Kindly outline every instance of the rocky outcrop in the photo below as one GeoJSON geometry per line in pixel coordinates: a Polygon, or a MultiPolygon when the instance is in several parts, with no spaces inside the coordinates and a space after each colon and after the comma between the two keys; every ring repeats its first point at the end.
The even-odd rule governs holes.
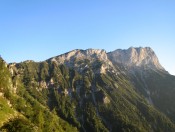
{"type": "Polygon", "coordinates": [[[57,64],[64,64],[69,67],[76,69],[76,70],[81,72],[82,71],[85,69],[86,69],[90,66],[87,64],[92,64],[94,63],[93,67],[95,68],[97,66],[98,62],[103,62],[104,64],[102,65],[100,70],[95,73],[105,73],[107,68],[112,67],[114,67],[113,66],[112,62],[108,59],[108,56],[105,50],[97,49],[91,49],[83,50],[77,49],[75,50],[74,50],[64,54],[51,58],[48,60],[46,61],[51,62],[53,62],[57,64]]]}
{"type": "Polygon", "coordinates": [[[103,99],[104,104],[106,104],[110,103],[110,101],[108,97],[106,95],[103,99]]]}
{"type": "Polygon", "coordinates": [[[146,48],[141,47],[137,48],[131,47],[129,49],[125,50],[118,49],[112,52],[106,53],[106,51],[105,50],[97,49],[91,49],[83,50],[77,49],[69,52],[52,58],[47,61],[55,62],[57,64],[64,64],[68,66],[69,67],[71,67],[79,69],[79,71],[82,71],[83,69],[88,67],[87,63],[87,61],[85,65],[82,64],[87,60],[91,63],[100,60],[98,61],[104,62],[105,65],[102,66],[100,71],[98,72],[103,73],[105,73],[107,68],[108,70],[110,66],[111,67],[119,65],[123,65],[125,67],[145,67],[153,69],[157,69],[162,71],[166,71],[165,70],[161,65],[156,55],[153,50],[149,47],[144,47],[146,48]]]}
{"type": "Polygon", "coordinates": [[[108,60],[108,58],[105,50],[96,49],[92,49],[82,50],[77,49],[72,51],[71,51],[65,54],[63,54],[53,58],[51,58],[51,61],[55,61],[61,64],[68,64],[69,61],[69,63],[71,62],[75,62],[73,61],[87,59],[91,61],[95,60],[96,59],[102,60],[103,61],[108,60]]]}
{"type": "Polygon", "coordinates": [[[48,86],[46,82],[44,81],[40,81],[39,84],[40,87],[43,88],[48,88],[48,86]]]}
{"type": "Polygon", "coordinates": [[[119,49],[108,53],[108,57],[113,63],[114,64],[121,64],[126,67],[148,67],[152,69],[164,70],[164,69],[159,62],[159,61],[156,55],[153,50],[149,47],[141,48],[143,47],[136,48],[132,47],[128,48],[130,49],[124,50],[119,49]]]}

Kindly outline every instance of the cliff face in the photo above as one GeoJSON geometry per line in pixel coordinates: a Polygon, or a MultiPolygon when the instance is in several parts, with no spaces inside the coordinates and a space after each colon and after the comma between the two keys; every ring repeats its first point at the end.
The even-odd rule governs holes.
{"type": "Polygon", "coordinates": [[[164,72],[164,69],[159,62],[159,61],[156,55],[152,49],[148,47],[144,48],[140,47],[141,48],[134,48],[132,47],[126,50],[121,50],[119,49],[109,53],[108,54],[109,57],[112,62],[117,65],[117,64],[121,64],[126,67],[147,67],[152,69],[163,70],[164,72]]]}
{"type": "Polygon", "coordinates": [[[63,64],[71,68],[73,68],[80,72],[81,72],[85,69],[90,68],[88,67],[93,67],[94,71],[95,69],[97,73],[105,73],[106,71],[106,69],[110,69],[112,67],[114,68],[112,63],[108,58],[108,56],[105,50],[97,49],[91,49],[83,50],[77,49],[61,55],[48,59],[47,62],[54,62],[58,65],[63,64]],[[100,69],[96,69],[96,68],[99,63],[100,69]]]}
{"type": "Polygon", "coordinates": [[[141,48],[143,47],[136,48],[130,47],[129,49],[125,50],[118,49],[112,52],[106,53],[106,51],[104,50],[96,49],[78,50],[80,49],[74,50],[69,52],[52,58],[47,61],[54,61],[58,64],[64,64],[68,66],[69,67],[75,68],[80,71],[80,69],[84,69],[84,67],[81,67],[82,62],[86,63],[87,59],[89,63],[94,63],[98,61],[100,61],[104,63],[103,68],[101,69],[105,69],[111,67],[115,70],[114,66],[122,65],[122,66],[130,68],[133,67],[133,68],[140,67],[138,68],[144,67],[156,70],[160,70],[165,72],[165,70],[161,65],[156,55],[153,50],[149,47],[141,48]]]}
{"type": "Polygon", "coordinates": [[[102,60],[103,61],[107,60],[107,55],[105,50],[96,49],[92,49],[82,50],[76,49],[78,50],[74,50],[64,54],[58,56],[51,59],[51,60],[55,60],[61,64],[64,64],[68,62],[71,63],[71,62],[76,60],[77,58],[78,60],[89,59],[91,61],[95,60],[96,59],[102,60]]]}

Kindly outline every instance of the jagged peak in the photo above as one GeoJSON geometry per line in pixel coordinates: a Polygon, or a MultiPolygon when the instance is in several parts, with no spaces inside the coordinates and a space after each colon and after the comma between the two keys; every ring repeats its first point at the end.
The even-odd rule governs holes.
{"type": "Polygon", "coordinates": [[[85,59],[97,58],[102,59],[107,59],[107,55],[105,50],[103,49],[92,49],[91,48],[84,50],[80,49],[76,49],[71,51],[64,54],[59,55],[55,57],[49,59],[49,60],[54,61],[58,61],[60,63],[64,63],[66,61],[71,61],[73,58],[76,59],[74,58],[85,59]]]}
{"type": "Polygon", "coordinates": [[[106,53],[107,52],[103,49],[94,49],[90,48],[85,50],[86,52],[94,54],[94,53],[98,54],[102,53],[106,53]]]}
{"type": "MultiPolygon", "coordinates": [[[[147,51],[154,52],[151,47],[134,47],[132,46],[127,49],[117,49],[111,52],[120,51],[132,51],[136,50],[138,52],[141,50],[146,50],[147,51]]],[[[110,51],[109,53],[111,53],[110,51]]]]}
{"type": "Polygon", "coordinates": [[[156,55],[153,50],[149,47],[131,47],[125,50],[119,49],[112,52],[108,53],[108,55],[112,62],[119,64],[123,64],[125,66],[129,67],[136,66],[138,67],[145,66],[156,69],[163,70],[164,70],[164,69],[159,62],[159,61],[156,55]]]}
{"type": "Polygon", "coordinates": [[[71,55],[70,54],[72,55],[78,52],[89,54],[96,54],[105,53],[107,52],[103,49],[94,49],[90,48],[85,50],[81,49],[76,49],[60,55],[59,56],[65,55],[63,56],[67,55],[71,55]]]}
{"type": "MultiPolygon", "coordinates": [[[[90,48],[85,50],[80,49],[76,49],[61,55],[51,58],[46,61],[50,62],[54,62],[54,63],[59,65],[60,64],[64,64],[69,67],[77,69],[79,71],[83,71],[83,69],[87,67],[86,61],[87,63],[87,60],[89,65],[89,61],[92,64],[97,62],[100,61],[104,63],[105,64],[101,66],[100,73],[105,73],[106,69],[109,67],[113,67],[112,63],[108,58],[108,56],[105,50],[103,49],[94,49],[90,48]]],[[[98,72],[100,71],[95,71],[98,72]]],[[[93,66],[95,66],[94,64],[93,66]]]]}
{"type": "Polygon", "coordinates": [[[107,52],[103,49],[94,49],[90,48],[85,50],[80,49],[76,49],[66,53],[49,59],[49,60],[57,62],[59,64],[65,64],[69,66],[73,66],[75,64],[75,60],[83,60],[87,59],[91,61],[91,62],[97,60],[97,59],[110,64],[110,65],[114,65],[121,64],[126,67],[146,67],[144,66],[165,71],[164,69],[159,62],[159,61],[156,55],[153,50],[149,47],[131,47],[127,49],[118,49],[112,52],[106,53],[107,52]]]}

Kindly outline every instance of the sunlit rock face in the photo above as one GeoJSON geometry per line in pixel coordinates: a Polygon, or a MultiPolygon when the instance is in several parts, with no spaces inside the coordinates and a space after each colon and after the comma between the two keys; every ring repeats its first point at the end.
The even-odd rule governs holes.
{"type": "Polygon", "coordinates": [[[110,68],[108,67],[113,67],[113,66],[112,62],[108,59],[108,56],[105,50],[101,49],[91,49],[83,50],[77,49],[72,51],[71,51],[67,53],[54,57],[48,60],[49,61],[53,62],[57,64],[64,64],[69,67],[74,68],[79,71],[83,71],[85,69],[89,68],[89,63],[94,69],[97,66],[98,62],[102,62],[103,64],[99,67],[102,67],[95,72],[98,73],[105,73],[107,68],[108,69],[110,68]]]}
{"type": "Polygon", "coordinates": [[[137,48],[131,47],[129,49],[125,50],[118,49],[112,52],[108,53],[108,59],[109,57],[111,61],[115,64],[121,64],[127,67],[146,67],[144,66],[154,69],[163,70],[165,69],[161,66],[157,57],[153,50],[149,47],[142,48],[142,47],[137,48]]]}
{"type": "Polygon", "coordinates": [[[60,55],[56,57],[52,58],[52,62],[53,61],[57,60],[56,61],[63,64],[67,62],[75,61],[77,59],[81,60],[86,59],[93,61],[95,59],[103,60],[107,60],[107,55],[105,50],[97,49],[91,49],[83,50],[77,49],[72,51],[71,51],[65,54],[60,55]]]}

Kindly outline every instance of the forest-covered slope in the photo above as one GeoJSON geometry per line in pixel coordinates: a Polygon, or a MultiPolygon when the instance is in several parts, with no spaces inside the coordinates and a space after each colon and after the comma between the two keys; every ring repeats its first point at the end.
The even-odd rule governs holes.
{"type": "MultiPolygon", "coordinates": [[[[175,86],[174,81],[173,81],[175,77],[168,74],[157,62],[155,54],[147,47],[143,52],[146,57],[142,56],[140,60],[139,55],[142,53],[140,48],[133,52],[137,52],[137,57],[134,62],[124,63],[123,62],[110,57],[116,57],[116,55],[109,53],[107,53],[103,50],[95,50],[91,49],[85,50],[76,50],[54,57],[42,62],[27,61],[19,63],[7,64],[1,59],[0,76],[1,103],[0,116],[3,115],[0,124],[1,130],[8,131],[12,130],[17,131],[19,128],[19,131],[42,131],[46,132],[51,131],[91,131],[93,132],[110,131],[114,132],[119,131],[127,131],[144,132],[151,131],[164,132],[166,131],[171,132],[175,131],[175,127],[173,115],[175,106],[171,103],[175,86]],[[152,63],[151,58],[152,54],[154,58],[152,63]],[[140,63],[144,62],[144,66],[145,67],[140,63]],[[148,57],[148,61],[144,59],[148,57]]],[[[133,51],[129,50],[129,56],[133,51]]],[[[126,57],[125,61],[131,60],[126,57]]],[[[123,53],[119,56],[122,57],[123,53]]]]}

